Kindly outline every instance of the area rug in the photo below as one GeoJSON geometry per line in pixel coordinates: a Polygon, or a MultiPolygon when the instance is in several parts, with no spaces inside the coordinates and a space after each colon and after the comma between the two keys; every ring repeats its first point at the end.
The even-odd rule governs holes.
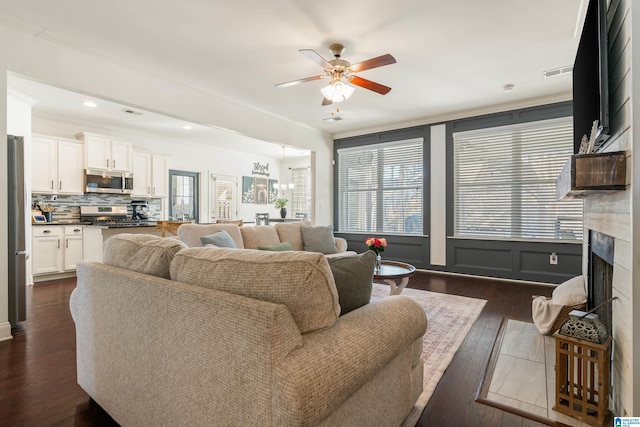
{"type": "MultiPolygon", "coordinates": [[[[485,300],[406,288],[400,294],[411,298],[424,308],[428,321],[428,330],[424,337],[422,357],[424,361],[423,391],[411,412],[402,425],[407,427],[415,425],[427,404],[440,379],[486,303],[485,300]]],[[[388,298],[390,293],[389,286],[381,284],[373,284],[372,299],[388,298]]]]}
{"type": "Polygon", "coordinates": [[[552,336],[541,335],[533,323],[504,318],[500,326],[477,397],[476,401],[546,425],[557,426],[589,427],[589,425],[552,409],[555,403],[555,340],[552,336]]]}

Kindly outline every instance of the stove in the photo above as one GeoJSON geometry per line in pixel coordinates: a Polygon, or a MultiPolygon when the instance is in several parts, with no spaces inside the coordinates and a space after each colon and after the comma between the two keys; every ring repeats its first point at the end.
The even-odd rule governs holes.
{"type": "Polygon", "coordinates": [[[126,206],[80,206],[80,221],[87,222],[91,225],[102,226],[110,228],[147,227],[156,227],[156,221],[152,221],[136,219],[131,219],[128,213],[126,206]]]}

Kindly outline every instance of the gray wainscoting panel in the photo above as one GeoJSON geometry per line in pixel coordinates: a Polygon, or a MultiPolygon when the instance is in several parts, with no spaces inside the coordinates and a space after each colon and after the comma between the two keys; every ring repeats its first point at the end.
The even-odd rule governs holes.
{"type": "Polygon", "coordinates": [[[503,271],[507,272],[512,270],[512,255],[510,250],[506,249],[493,248],[463,247],[453,247],[453,260],[452,267],[459,268],[473,269],[479,271],[483,270],[492,271],[503,271]]]}

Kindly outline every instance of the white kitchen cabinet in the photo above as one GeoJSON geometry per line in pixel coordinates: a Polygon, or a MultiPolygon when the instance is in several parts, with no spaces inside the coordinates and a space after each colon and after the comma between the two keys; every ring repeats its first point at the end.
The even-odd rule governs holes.
{"type": "Polygon", "coordinates": [[[133,196],[140,197],[157,197],[155,198],[167,197],[168,191],[168,157],[142,152],[133,152],[133,196]]]}
{"type": "Polygon", "coordinates": [[[63,228],[58,226],[34,226],[32,234],[32,252],[31,256],[32,270],[32,274],[35,275],[59,273],[62,268],[62,256],[61,243],[63,228]]]}
{"type": "Polygon", "coordinates": [[[34,135],[32,139],[32,192],[50,194],[83,194],[83,147],[80,143],[53,137],[34,135]]]}
{"type": "Polygon", "coordinates": [[[132,144],[128,142],[113,139],[109,137],[90,133],[84,132],[76,135],[76,138],[83,140],[85,145],[85,164],[87,169],[93,169],[124,172],[132,172],[132,144]]]}
{"type": "Polygon", "coordinates": [[[64,226],[64,240],[63,271],[74,271],[76,268],[76,263],[83,258],[83,228],[80,226],[64,226]]]}
{"type": "Polygon", "coordinates": [[[44,275],[48,275],[71,272],[75,271],[77,262],[83,258],[83,231],[82,226],[76,225],[71,225],[67,226],[33,226],[32,235],[32,252],[31,256],[32,272],[33,276],[44,275]]]}

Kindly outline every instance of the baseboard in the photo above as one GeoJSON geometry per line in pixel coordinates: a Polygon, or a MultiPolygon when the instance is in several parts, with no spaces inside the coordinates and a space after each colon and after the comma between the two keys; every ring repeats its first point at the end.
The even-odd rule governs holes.
{"type": "Polygon", "coordinates": [[[33,276],[33,284],[41,282],[54,280],[67,278],[76,277],[76,272],[74,271],[76,270],[68,272],[51,274],[43,275],[39,275],[33,276]]]}
{"type": "Polygon", "coordinates": [[[0,341],[4,341],[12,339],[13,337],[11,334],[11,324],[8,322],[3,322],[5,323],[0,323],[0,341]]]}
{"type": "Polygon", "coordinates": [[[420,271],[429,273],[449,275],[465,277],[471,277],[480,279],[484,279],[494,281],[509,282],[513,282],[522,284],[546,286],[554,288],[558,286],[558,284],[552,283],[540,282],[518,279],[501,278],[489,276],[485,276],[474,274],[453,272],[441,270],[434,270],[417,268],[416,271],[420,271]]]}

